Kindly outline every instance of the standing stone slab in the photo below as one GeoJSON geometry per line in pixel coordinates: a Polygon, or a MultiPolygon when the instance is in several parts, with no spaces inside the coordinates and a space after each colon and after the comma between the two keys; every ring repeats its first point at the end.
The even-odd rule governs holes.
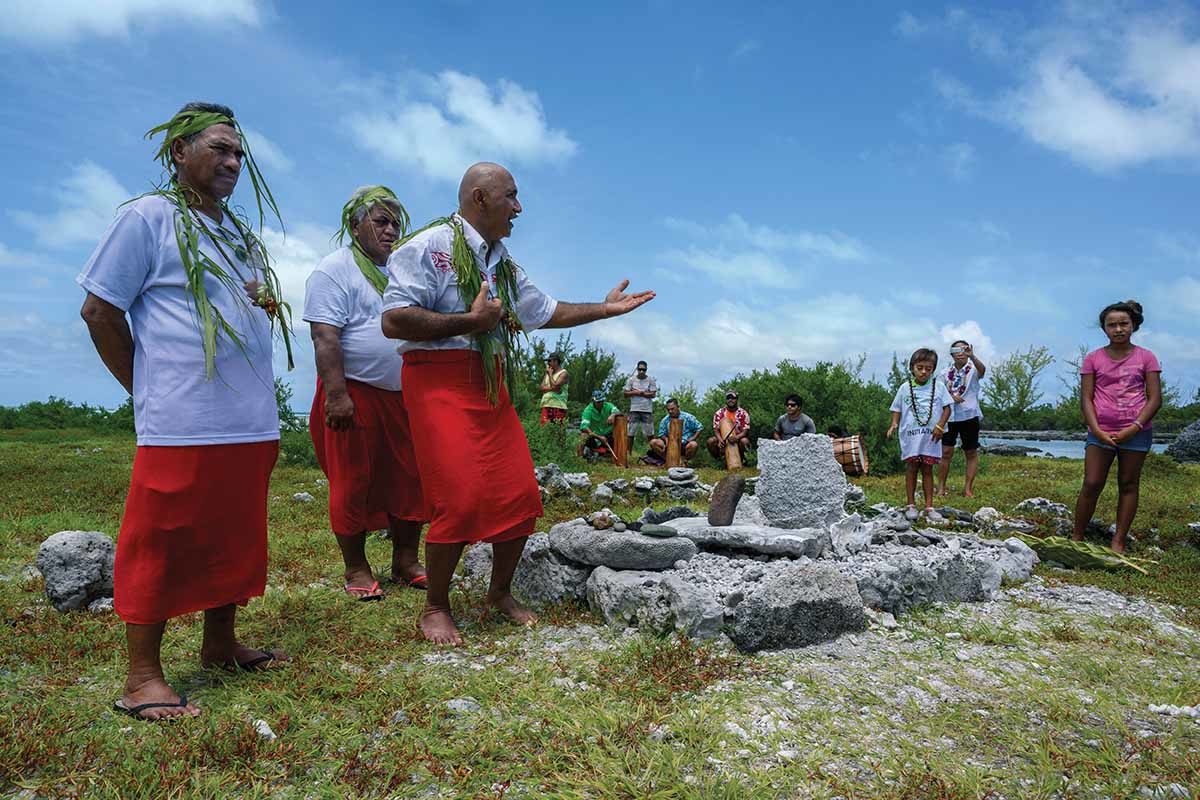
{"type": "Polygon", "coordinates": [[[744,476],[734,474],[723,477],[714,488],[712,494],[707,518],[710,525],[717,526],[729,525],[733,522],[738,504],[745,490],[746,481],[744,476]]]}
{"type": "Polygon", "coordinates": [[[843,633],[864,630],[867,625],[862,602],[854,581],[827,564],[796,564],[785,571],[763,582],[758,589],[737,606],[731,637],[740,650],[751,652],[759,650],[806,646],[835,638],[843,633]]]}
{"type": "Polygon", "coordinates": [[[36,566],[44,578],[47,597],[59,612],[84,608],[94,600],[113,596],[113,566],[116,546],[109,537],[100,532],[60,531],[47,538],[40,546],[36,558],[36,566]]]}
{"type": "Polygon", "coordinates": [[[832,440],[826,436],[815,434],[803,434],[784,441],[760,440],[758,458],[761,473],[755,490],[762,511],[775,526],[789,528],[824,527],[842,518],[847,483],[843,469],[834,458],[832,440]]]}
{"type": "Polygon", "coordinates": [[[554,525],[549,534],[550,547],[559,555],[573,562],[616,569],[641,570],[658,570],[671,568],[677,561],[690,559],[699,551],[695,543],[683,537],[656,538],[632,532],[597,531],[581,519],[554,525]]]}
{"type": "MultiPolygon", "coordinates": [[[[586,582],[592,570],[591,566],[576,564],[562,558],[551,549],[547,533],[534,533],[527,541],[513,578],[512,589],[514,596],[522,602],[537,606],[555,604],[571,600],[582,601],[586,596],[586,582]]],[[[479,590],[485,590],[490,579],[493,561],[492,544],[480,543],[469,548],[463,558],[463,578],[479,590]]]]}
{"type": "Polygon", "coordinates": [[[1200,463],[1200,419],[1188,425],[1181,431],[1175,441],[1167,447],[1166,454],[1178,462],[1183,463],[1200,463]]]}

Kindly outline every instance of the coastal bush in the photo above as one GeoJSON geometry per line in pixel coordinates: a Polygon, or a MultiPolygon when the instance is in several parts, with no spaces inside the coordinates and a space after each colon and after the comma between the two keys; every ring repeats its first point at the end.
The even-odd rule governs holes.
{"type": "Polygon", "coordinates": [[[123,404],[112,410],[83,403],[78,404],[66,399],[50,396],[47,401],[33,401],[14,407],[0,407],[0,429],[50,429],[79,428],[109,431],[134,431],[132,398],[127,398],[123,404]]]}
{"type": "Polygon", "coordinates": [[[790,360],[780,361],[774,370],[756,370],[748,375],[740,373],[722,384],[709,390],[695,413],[705,427],[704,438],[711,435],[713,414],[724,402],[724,393],[731,388],[738,392],[740,405],[750,414],[752,439],[771,438],[776,418],[784,412],[784,398],[793,391],[802,397],[802,411],[812,417],[819,433],[827,433],[831,427],[839,427],[848,434],[860,434],[866,446],[872,473],[886,474],[900,470],[898,443],[884,438],[890,421],[890,405],[894,392],[874,378],[867,379],[862,376],[863,360],[853,362],[819,362],[811,367],[803,367],[790,360]]]}

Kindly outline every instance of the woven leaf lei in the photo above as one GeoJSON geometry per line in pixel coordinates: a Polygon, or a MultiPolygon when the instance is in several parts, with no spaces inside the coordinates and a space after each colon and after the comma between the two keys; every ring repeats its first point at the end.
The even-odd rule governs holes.
{"type": "Polygon", "coordinates": [[[374,263],[357,242],[352,233],[354,215],[361,207],[369,210],[377,204],[386,209],[399,225],[399,240],[404,241],[410,218],[407,212],[399,202],[395,193],[386,186],[379,185],[373,187],[361,196],[348,201],[343,208],[341,218],[341,227],[335,237],[339,245],[349,238],[351,251],[360,270],[369,283],[382,295],[387,287],[387,276],[374,263]],[[398,215],[389,203],[394,203],[399,209],[398,215]]]}
{"type": "MultiPolygon", "coordinates": [[[[473,341],[480,352],[484,367],[485,391],[488,400],[495,406],[499,401],[499,387],[493,366],[499,359],[501,379],[510,396],[517,379],[515,361],[506,357],[507,353],[515,352],[519,346],[518,336],[523,330],[515,310],[518,294],[516,275],[519,266],[508,255],[497,264],[495,292],[503,308],[503,318],[494,331],[474,334],[473,341]]],[[[483,280],[471,249],[467,242],[462,222],[456,215],[433,220],[425,226],[397,240],[392,249],[397,249],[422,232],[441,225],[449,225],[453,232],[451,260],[455,270],[458,288],[465,309],[469,309],[479,292],[483,280]]]]}
{"type": "Polygon", "coordinates": [[[291,308],[282,298],[280,284],[261,239],[253,233],[249,224],[222,201],[219,206],[236,228],[241,241],[231,240],[200,220],[191,203],[197,199],[195,191],[178,182],[170,152],[173,141],[201,132],[215,124],[230,125],[238,134],[244,155],[245,168],[253,186],[261,231],[267,208],[282,223],[276,202],[259,170],[240,126],[233,118],[216,112],[185,111],[147,132],[147,140],[162,132],[164,139],[155,157],[171,177],[143,196],[160,196],[176,207],[175,234],[187,281],[186,291],[196,311],[205,360],[206,379],[215,375],[215,357],[218,341],[225,336],[246,355],[245,343],[209,297],[205,284],[205,275],[212,275],[238,299],[245,298],[245,289],[236,273],[234,258],[254,264],[263,274],[253,305],[261,307],[270,319],[273,331],[277,323],[286,350],[288,370],[294,367],[290,328],[291,308]],[[201,236],[206,238],[221,256],[226,266],[217,263],[200,249],[201,236]]]}

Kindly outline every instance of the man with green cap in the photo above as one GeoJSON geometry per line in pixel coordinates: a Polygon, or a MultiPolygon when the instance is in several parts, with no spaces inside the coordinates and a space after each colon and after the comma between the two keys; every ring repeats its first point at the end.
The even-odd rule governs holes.
{"type": "Polygon", "coordinates": [[[393,245],[407,230],[409,217],[394,193],[385,186],[364,186],[355,191],[344,207],[338,240],[349,242],[322,260],[306,281],[304,319],[311,327],[318,378],[308,425],[318,461],[329,480],[329,518],[345,564],[345,593],[364,601],[384,598],[364,551],[367,531],[388,528],[393,548],[390,580],[397,584],[425,590],[426,574],[418,559],[420,528],[426,518],[401,385],[402,360],[393,341],[383,335],[380,320],[387,277],[385,266],[393,245]]]}
{"type": "Polygon", "coordinates": [[[606,448],[610,453],[614,445],[613,432],[615,415],[620,413],[618,408],[606,399],[606,395],[601,389],[592,392],[592,402],[585,407],[582,413],[580,426],[581,440],[576,452],[580,457],[584,457],[606,448]]]}
{"type": "Polygon", "coordinates": [[[234,670],[268,670],[289,659],[280,653],[246,647],[235,637],[235,608],[264,593],[267,561],[267,483],[278,452],[279,430],[273,382],[272,331],[277,323],[290,358],[287,307],[259,236],[226,205],[244,166],[254,187],[260,230],[265,207],[279,214],[230,108],[206,103],[189,103],[167,122],[146,135],[165,134],[157,158],[170,178],[155,190],[124,205],[77,279],[88,293],[81,312],[103,364],[133,397],[137,447],[114,564],[114,609],[125,624],[129,662],[123,695],[113,707],[138,719],[157,720],[201,713],[166,682],[159,657],[167,619],[203,610],[202,664],[234,670]]]}

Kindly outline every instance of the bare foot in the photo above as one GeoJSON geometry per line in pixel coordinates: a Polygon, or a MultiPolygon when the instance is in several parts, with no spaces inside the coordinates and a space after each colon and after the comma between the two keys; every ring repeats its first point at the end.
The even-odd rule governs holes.
{"type": "Polygon", "coordinates": [[[520,625],[531,626],[537,624],[538,618],[536,614],[520,605],[509,592],[494,598],[485,598],[486,607],[494,608],[520,625]]]}
{"type": "Polygon", "coordinates": [[[1111,549],[1116,553],[1120,554],[1126,552],[1126,545],[1123,537],[1119,538],[1114,537],[1111,542],[1111,549]]]}
{"type": "Polygon", "coordinates": [[[459,646],[463,644],[463,640],[448,609],[427,606],[421,610],[418,622],[418,626],[426,640],[436,644],[443,645],[459,646]]]}
{"type": "MultiPolygon", "coordinates": [[[[157,677],[144,682],[136,686],[131,686],[127,680],[124,694],[118,703],[126,709],[131,709],[146,703],[178,703],[181,699],[179,694],[166,683],[164,679],[157,677]]],[[[147,720],[158,720],[186,716],[197,716],[202,712],[198,707],[189,702],[185,705],[144,709],[136,715],[147,720]]]]}
{"type": "Polygon", "coordinates": [[[232,648],[218,652],[201,651],[201,664],[206,668],[216,666],[228,670],[241,669],[249,671],[266,671],[280,668],[291,661],[290,657],[280,651],[272,650],[261,650],[247,647],[235,641],[232,648]]]}
{"type": "Polygon", "coordinates": [[[1075,534],[1073,533],[1071,537],[1072,541],[1080,542],[1084,541],[1084,534],[1075,534]]]}
{"type": "Polygon", "coordinates": [[[946,487],[945,486],[935,489],[934,496],[941,497],[948,497],[949,493],[946,487]]]}
{"type": "Polygon", "coordinates": [[[964,497],[974,497],[974,495],[973,490],[968,489],[964,489],[963,494],[964,497]]]}

